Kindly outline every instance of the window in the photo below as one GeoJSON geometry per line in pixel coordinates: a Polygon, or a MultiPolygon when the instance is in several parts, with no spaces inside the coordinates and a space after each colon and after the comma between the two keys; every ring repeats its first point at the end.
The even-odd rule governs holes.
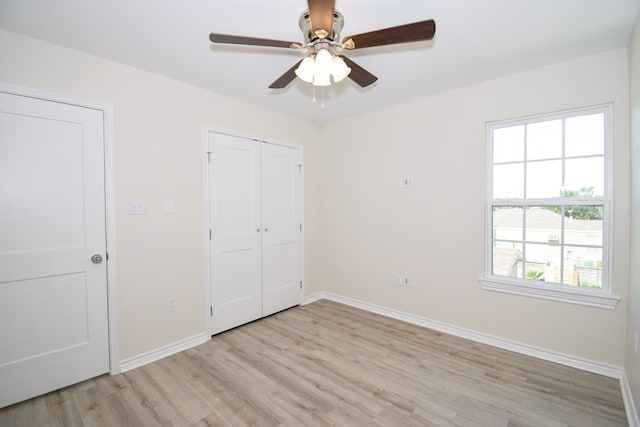
{"type": "Polygon", "coordinates": [[[569,111],[505,122],[491,123],[487,126],[488,149],[487,246],[487,271],[481,282],[484,288],[609,308],[614,308],[618,299],[611,297],[608,275],[610,184],[611,106],[569,111]]]}

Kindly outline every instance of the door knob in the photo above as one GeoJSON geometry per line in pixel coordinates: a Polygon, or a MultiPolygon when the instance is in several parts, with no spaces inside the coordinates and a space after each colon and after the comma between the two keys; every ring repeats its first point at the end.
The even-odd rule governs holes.
{"type": "Polygon", "coordinates": [[[91,258],[91,262],[95,264],[99,264],[103,261],[103,257],[99,254],[94,254],[91,258]]]}

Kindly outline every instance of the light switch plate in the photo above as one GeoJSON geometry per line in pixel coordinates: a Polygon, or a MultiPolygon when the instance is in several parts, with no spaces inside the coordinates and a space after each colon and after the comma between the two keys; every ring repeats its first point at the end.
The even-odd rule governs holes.
{"type": "Polygon", "coordinates": [[[129,214],[132,215],[141,215],[145,213],[145,209],[144,200],[134,199],[136,200],[130,200],[129,205],[129,214]]]}

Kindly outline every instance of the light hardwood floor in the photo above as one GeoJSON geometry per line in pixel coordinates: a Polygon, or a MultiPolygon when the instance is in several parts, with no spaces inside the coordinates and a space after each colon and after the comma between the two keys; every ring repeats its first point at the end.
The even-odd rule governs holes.
{"type": "Polygon", "coordinates": [[[100,377],[0,410],[0,426],[154,426],[245,426],[555,426],[598,427],[627,425],[619,384],[617,380],[550,363],[440,333],[328,301],[319,301],[306,306],[294,308],[216,336],[208,343],[120,375],[100,377]]]}

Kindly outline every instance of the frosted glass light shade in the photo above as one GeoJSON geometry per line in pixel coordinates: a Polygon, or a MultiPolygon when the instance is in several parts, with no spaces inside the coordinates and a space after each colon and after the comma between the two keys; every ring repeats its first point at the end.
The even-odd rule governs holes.
{"type": "Polygon", "coordinates": [[[333,58],[332,71],[333,78],[336,83],[341,81],[349,75],[352,69],[347,66],[342,58],[338,56],[333,58]]]}
{"type": "Polygon", "coordinates": [[[331,84],[330,78],[330,74],[328,74],[316,73],[316,74],[313,81],[313,85],[318,86],[330,86],[331,84]]]}
{"type": "Polygon", "coordinates": [[[333,61],[332,63],[333,58],[330,52],[326,49],[320,49],[316,55],[316,73],[320,72],[330,74],[333,66],[333,61]]]}
{"type": "Polygon", "coordinates": [[[309,56],[304,59],[295,71],[295,74],[302,80],[308,83],[312,83],[314,79],[315,63],[313,57],[309,56]]]}
{"type": "Polygon", "coordinates": [[[315,73],[313,83],[316,86],[330,86],[331,84],[330,77],[332,72],[333,66],[333,58],[330,52],[326,49],[320,49],[316,55],[315,64],[315,73]]]}

